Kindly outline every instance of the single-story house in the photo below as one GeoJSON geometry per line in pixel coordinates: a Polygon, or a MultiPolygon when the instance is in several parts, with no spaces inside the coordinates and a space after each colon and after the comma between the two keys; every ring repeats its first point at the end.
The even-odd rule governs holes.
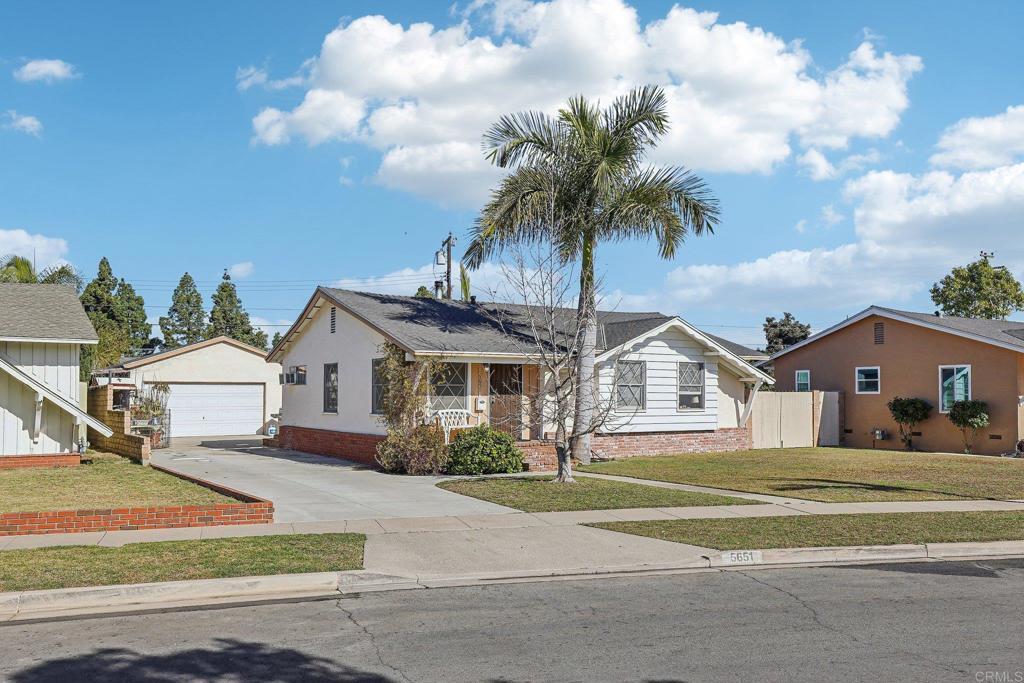
{"type": "MultiPolygon", "coordinates": [[[[387,432],[379,417],[381,393],[374,366],[386,341],[404,350],[408,360],[431,358],[445,362],[449,370],[433,389],[431,409],[469,410],[476,423],[486,423],[509,432],[526,445],[541,443],[551,435],[546,426],[529,419],[524,405],[542,380],[535,356],[523,345],[534,341],[511,333],[502,316],[516,314],[513,305],[394,296],[321,287],[315,291],[299,317],[268,356],[268,361],[281,364],[285,374],[279,443],[288,448],[372,462],[377,444],[387,432]]],[[[592,441],[595,453],[607,456],[747,448],[750,443],[749,414],[755,392],[773,379],[740,356],[758,353],[705,334],[680,318],[659,313],[600,312],[597,367],[602,395],[610,400],[616,373],[622,389],[614,392],[617,401],[608,420],[592,441]]]]}
{"type": "Polygon", "coordinates": [[[953,317],[873,306],[772,356],[779,391],[843,391],[843,445],[858,447],[901,448],[898,431],[886,404],[895,396],[928,400],[933,408],[930,418],[915,428],[914,446],[929,451],[963,452],[962,434],[946,417],[950,407],[955,400],[977,399],[986,402],[991,422],[974,443],[974,452],[992,454],[1013,451],[1018,440],[1024,438],[1024,322],[953,317]],[[878,440],[876,430],[885,430],[884,439],[878,440]]]}
{"type": "Polygon", "coordinates": [[[276,423],[276,416],[281,407],[280,365],[267,362],[265,351],[224,336],[220,336],[159,353],[126,359],[117,366],[96,371],[92,381],[97,384],[113,384],[116,396],[118,389],[142,392],[154,385],[165,385],[169,390],[167,401],[171,438],[201,436],[266,434],[268,426],[276,423]]]}
{"type": "Polygon", "coordinates": [[[83,408],[79,375],[80,346],[98,344],[98,338],[74,290],[64,285],[18,284],[0,283],[0,467],[69,465],[78,463],[82,444],[77,440],[82,423],[108,436],[112,433],[109,427],[89,416],[83,408]]]}

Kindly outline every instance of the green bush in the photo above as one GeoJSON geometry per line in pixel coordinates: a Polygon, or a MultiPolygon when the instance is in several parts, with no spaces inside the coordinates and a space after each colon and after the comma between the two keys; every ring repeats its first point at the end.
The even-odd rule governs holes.
{"type": "Polygon", "coordinates": [[[389,432],[387,438],[377,446],[377,461],[385,471],[393,473],[403,473],[413,475],[439,474],[445,470],[448,454],[444,441],[443,433],[438,429],[429,425],[419,425],[408,434],[395,431],[389,432]]]}
{"type": "Polygon", "coordinates": [[[523,454],[516,446],[512,436],[504,432],[482,425],[477,427],[459,432],[452,441],[449,450],[447,473],[455,475],[470,475],[519,472],[523,470],[523,454]]]}
{"type": "Polygon", "coordinates": [[[909,398],[895,397],[887,404],[894,421],[898,424],[901,438],[908,450],[913,450],[912,437],[913,428],[918,424],[928,419],[932,406],[925,400],[918,398],[909,398]]]}
{"type": "Polygon", "coordinates": [[[964,443],[965,453],[971,453],[974,439],[980,429],[987,427],[990,421],[986,402],[975,400],[954,401],[950,408],[948,415],[950,421],[962,432],[964,443]]]}

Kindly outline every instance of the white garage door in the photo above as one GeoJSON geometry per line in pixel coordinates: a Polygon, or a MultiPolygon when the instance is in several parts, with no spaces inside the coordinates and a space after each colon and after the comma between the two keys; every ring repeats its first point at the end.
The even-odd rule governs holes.
{"type": "Polygon", "coordinates": [[[171,437],[259,434],[263,427],[264,401],[263,384],[179,384],[171,383],[168,403],[171,425],[171,437]]]}

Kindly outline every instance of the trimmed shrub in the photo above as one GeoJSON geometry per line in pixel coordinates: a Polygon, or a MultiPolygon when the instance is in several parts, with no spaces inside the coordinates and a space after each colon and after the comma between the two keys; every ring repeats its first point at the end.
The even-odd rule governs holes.
{"type": "Polygon", "coordinates": [[[925,400],[918,398],[909,398],[895,397],[887,404],[894,421],[898,424],[901,438],[908,450],[913,450],[912,435],[913,428],[918,424],[928,419],[932,406],[925,400]]]}
{"type": "Polygon", "coordinates": [[[966,400],[962,401],[955,401],[950,407],[948,418],[962,432],[964,443],[965,453],[971,453],[974,439],[978,431],[988,426],[990,421],[986,402],[975,400],[966,400]]]}
{"type": "Polygon", "coordinates": [[[385,471],[393,473],[402,473],[414,475],[439,474],[444,471],[448,458],[448,453],[444,441],[443,433],[437,428],[427,425],[419,425],[408,434],[392,431],[377,447],[377,461],[385,471]]]}
{"type": "Polygon", "coordinates": [[[523,454],[516,446],[512,436],[504,432],[483,425],[457,433],[449,448],[447,473],[455,475],[470,475],[504,473],[515,473],[523,470],[523,454]]]}

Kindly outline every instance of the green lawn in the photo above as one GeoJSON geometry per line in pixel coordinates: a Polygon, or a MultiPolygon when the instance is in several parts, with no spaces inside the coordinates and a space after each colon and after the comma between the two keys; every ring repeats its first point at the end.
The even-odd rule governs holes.
{"type": "Polygon", "coordinates": [[[937,512],[918,513],[828,515],[601,523],[590,525],[603,529],[723,550],[865,545],[882,545],[977,541],[1024,540],[1024,512],[937,512]]]}
{"type": "Polygon", "coordinates": [[[104,509],[133,506],[176,505],[197,505],[235,502],[235,500],[211,490],[112,454],[95,453],[91,464],[84,463],[76,467],[11,469],[0,471],[0,513],[76,509],[104,509]]]}
{"type": "Polygon", "coordinates": [[[752,502],[744,499],[675,490],[644,485],[581,477],[571,484],[554,483],[551,477],[523,477],[515,478],[462,479],[441,482],[437,486],[453,492],[528,512],[574,511],[608,509],[745,504],[752,502]]]}
{"type": "Polygon", "coordinates": [[[801,448],[797,449],[770,449],[732,452],[631,458],[581,467],[582,471],[698,485],[829,502],[976,499],[1024,499],[1024,460],[990,457],[971,457],[894,451],[829,448],[801,448]]]}
{"type": "Polygon", "coordinates": [[[364,536],[360,534],[309,534],[143,543],[114,548],[90,546],[65,546],[37,549],[0,551],[0,592],[10,591],[232,577],[362,569],[364,536]]]}

